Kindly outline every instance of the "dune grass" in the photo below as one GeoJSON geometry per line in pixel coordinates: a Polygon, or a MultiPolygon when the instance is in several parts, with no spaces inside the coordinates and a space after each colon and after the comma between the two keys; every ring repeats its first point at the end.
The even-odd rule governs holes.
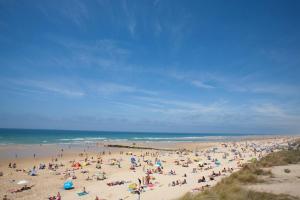
{"type": "Polygon", "coordinates": [[[284,165],[291,164],[295,164],[300,162],[300,150],[285,150],[273,153],[272,153],[261,159],[260,161],[256,163],[257,167],[268,167],[284,165]]]}
{"type": "Polygon", "coordinates": [[[244,165],[242,169],[232,174],[228,177],[224,178],[212,188],[208,189],[203,192],[195,194],[189,193],[179,199],[182,200],[300,200],[300,198],[295,197],[285,194],[281,194],[279,195],[270,193],[260,192],[245,189],[243,185],[256,183],[263,182],[263,176],[270,176],[272,175],[271,171],[262,169],[262,168],[283,165],[291,164],[295,164],[300,162],[300,149],[296,150],[283,150],[278,152],[274,152],[268,155],[260,160],[244,165]]]}

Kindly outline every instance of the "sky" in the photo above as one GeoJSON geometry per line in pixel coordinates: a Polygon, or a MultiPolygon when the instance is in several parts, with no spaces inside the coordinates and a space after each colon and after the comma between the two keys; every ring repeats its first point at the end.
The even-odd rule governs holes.
{"type": "Polygon", "coordinates": [[[90,130],[175,132],[221,133],[300,133],[300,1],[296,0],[224,0],[220,1],[134,0],[91,0],[87,1],[73,0],[53,0],[49,1],[29,0],[0,0],[0,127],[5,128],[69,129],[90,130]]]}

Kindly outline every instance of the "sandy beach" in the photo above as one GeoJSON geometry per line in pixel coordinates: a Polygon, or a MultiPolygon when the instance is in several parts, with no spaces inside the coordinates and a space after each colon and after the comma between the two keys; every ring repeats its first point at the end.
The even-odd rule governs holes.
{"type": "MultiPolygon", "coordinates": [[[[276,138],[243,140],[239,142],[218,142],[206,143],[202,142],[182,143],[147,143],[142,142],[133,144],[137,146],[163,148],[168,148],[168,151],[160,150],[113,148],[104,147],[109,143],[99,143],[79,148],[72,147],[63,149],[58,145],[35,145],[1,146],[1,157],[0,171],[4,174],[0,178],[1,187],[0,192],[1,199],[5,194],[10,199],[47,199],[60,193],[62,199],[70,200],[79,199],[93,200],[97,198],[102,199],[161,199],[168,200],[178,198],[188,192],[200,192],[203,188],[213,186],[224,177],[239,169],[242,164],[254,159],[258,159],[271,152],[287,146],[288,142],[294,139],[290,137],[278,137],[276,138]],[[13,152],[12,149],[27,152],[27,156],[22,157],[8,156],[7,151],[13,152]],[[68,190],[64,189],[64,184],[70,180],[73,184],[72,189],[68,190]],[[24,185],[32,187],[24,191],[24,185]],[[81,193],[85,189],[86,193],[81,193]],[[32,155],[28,156],[29,151],[32,155]]],[[[121,144],[133,145],[129,141],[121,144]]]]}

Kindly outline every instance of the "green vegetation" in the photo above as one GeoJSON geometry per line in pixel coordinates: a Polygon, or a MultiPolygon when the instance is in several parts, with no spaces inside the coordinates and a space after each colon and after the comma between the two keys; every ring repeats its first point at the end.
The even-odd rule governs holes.
{"type": "Polygon", "coordinates": [[[299,162],[300,162],[300,150],[285,150],[273,153],[272,153],[261,159],[257,164],[258,167],[268,167],[284,165],[291,164],[295,164],[299,162]]]}
{"type": "Polygon", "coordinates": [[[244,165],[241,170],[232,174],[228,177],[224,178],[215,186],[200,193],[195,194],[189,193],[179,199],[181,200],[300,200],[299,198],[284,194],[277,195],[269,193],[248,190],[242,185],[257,183],[265,181],[262,177],[272,175],[271,171],[261,169],[263,168],[282,165],[293,164],[300,162],[300,149],[296,150],[284,150],[277,152],[272,153],[263,158],[259,161],[255,161],[251,163],[244,165]]]}

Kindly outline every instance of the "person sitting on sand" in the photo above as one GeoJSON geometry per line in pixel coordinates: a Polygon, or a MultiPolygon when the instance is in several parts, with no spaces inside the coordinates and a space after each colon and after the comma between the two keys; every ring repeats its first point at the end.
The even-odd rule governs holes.
{"type": "Polygon", "coordinates": [[[181,185],[186,184],[187,184],[187,182],[185,178],[181,183],[181,185]]]}
{"type": "Polygon", "coordinates": [[[211,176],[217,176],[217,174],[213,171],[211,176]]]}
{"type": "Polygon", "coordinates": [[[13,163],[13,168],[16,168],[16,163],[13,163]]]}
{"type": "Polygon", "coordinates": [[[9,200],[7,196],[8,195],[4,195],[3,199],[1,200],[9,200]]]}
{"type": "Polygon", "coordinates": [[[198,183],[205,182],[206,181],[204,176],[200,179],[198,179],[198,183]]]}
{"type": "Polygon", "coordinates": [[[172,185],[173,187],[177,185],[176,184],[175,181],[172,181],[172,185]]]}
{"type": "Polygon", "coordinates": [[[40,170],[45,169],[46,165],[41,163],[40,162],[39,168],[40,170]]]}
{"type": "Polygon", "coordinates": [[[12,168],[12,164],[10,162],[8,166],[10,168],[12,168]]]}
{"type": "Polygon", "coordinates": [[[57,194],[56,200],[61,200],[61,196],[59,191],[57,194]]]}
{"type": "Polygon", "coordinates": [[[185,163],[181,166],[184,167],[189,167],[188,163],[185,163]]]}
{"type": "Polygon", "coordinates": [[[146,185],[150,184],[150,176],[148,175],[147,174],[146,179],[145,181],[146,185]]]}

